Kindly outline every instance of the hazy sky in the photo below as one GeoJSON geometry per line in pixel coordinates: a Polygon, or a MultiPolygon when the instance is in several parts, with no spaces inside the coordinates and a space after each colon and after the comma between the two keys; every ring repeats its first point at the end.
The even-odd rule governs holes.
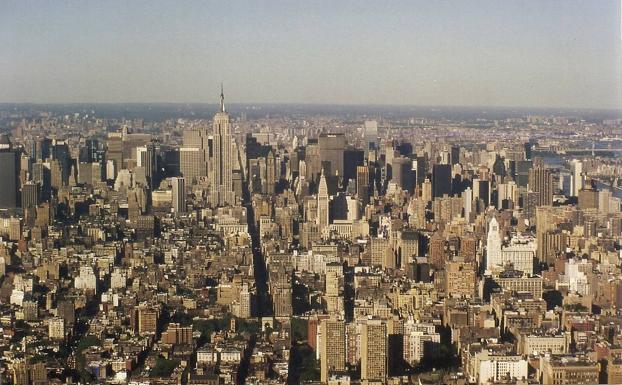
{"type": "Polygon", "coordinates": [[[0,5],[0,102],[217,102],[221,80],[230,102],[288,102],[358,104],[452,105],[622,108],[622,65],[620,19],[620,0],[510,0],[312,1],[153,1],[53,1],[1,0],[0,5]]]}

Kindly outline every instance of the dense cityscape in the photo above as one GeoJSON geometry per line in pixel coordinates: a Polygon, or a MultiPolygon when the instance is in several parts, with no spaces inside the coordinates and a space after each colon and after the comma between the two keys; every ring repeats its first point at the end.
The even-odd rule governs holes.
{"type": "Polygon", "coordinates": [[[385,2],[369,0],[105,0],[0,0],[0,385],[505,385],[622,384],[622,0],[414,0],[385,2]]]}
{"type": "Polygon", "coordinates": [[[622,156],[622,119],[589,111],[540,111],[397,109],[374,107],[294,107],[233,105],[230,111],[222,90],[218,106],[85,106],[3,105],[0,109],[0,351],[0,383],[15,384],[311,384],[578,384],[622,382],[622,156]]]}

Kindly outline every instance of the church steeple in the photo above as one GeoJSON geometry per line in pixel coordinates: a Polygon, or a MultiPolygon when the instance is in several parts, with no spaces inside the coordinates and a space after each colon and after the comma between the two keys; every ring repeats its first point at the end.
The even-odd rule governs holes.
{"type": "Polygon", "coordinates": [[[221,82],[221,86],[220,103],[220,112],[224,113],[225,112],[224,95],[224,90],[223,85],[221,82]]]}

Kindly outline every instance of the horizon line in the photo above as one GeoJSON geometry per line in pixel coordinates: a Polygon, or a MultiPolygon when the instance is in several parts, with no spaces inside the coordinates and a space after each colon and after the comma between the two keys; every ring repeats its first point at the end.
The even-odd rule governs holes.
{"type": "MultiPolygon", "coordinates": [[[[447,105],[405,104],[371,103],[337,103],[303,102],[228,102],[228,105],[232,106],[299,106],[338,107],[371,107],[394,108],[430,108],[439,109],[454,108],[477,109],[508,109],[531,110],[570,110],[587,111],[591,110],[600,111],[622,112],[622,107],[595,107],[585,106],[581,107],[575,106],[518,106],[496,105],[447,105]]],[[[78,102],[14,102],[0,101],[0,106],[9,105],[55,106],[70,105],[202,105],[218,107],[218,103],[204,102],[197,101],[195,102],[162,101],[152,102],[148,101],[134,102],[100,101],[94,102],[90,101],[78,102]]]]}

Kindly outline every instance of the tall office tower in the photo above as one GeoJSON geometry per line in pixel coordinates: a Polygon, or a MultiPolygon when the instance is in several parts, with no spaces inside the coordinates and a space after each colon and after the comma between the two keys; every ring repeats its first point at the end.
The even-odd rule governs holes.
{"type": "Polygon", "coordinates": [[[51,186],[57,190],[64,186],[65,186],[63,179],[62,170],[62,166],[58,160],[52,160],[49,162],[50,166],[50,176],[51,186]]]}
{"type": "Polygon", "coordinates": [[[428,165],[427,164],[427,158],[424,156],[418,156],[416,159],[414,168],[416,171],[416,180],[417,186],[420,186],[425,180],[427,176],[428,165]]]}
{"type": "Polygon", "coordinates": [[[98,162],[90,163],[84,163],[80,162],[77,166],[78,170],[78,183],[81,184],[94,185],[102,181],[103,173],[102,164],[98,162]]]}
{"type": "Polygon", "coordinates": [[[321,134],[318,140],[320,151],[320,159],[322,167],[327,174],[333,176],[338,175],[343,177],[344,163],[344,153],[346,145],[346,137],[342,134],[334,134],[331,133],[327,134],[321,134]]]}
{"type": "Polygon", "coordinates": [[[52,140],[48,138],[41,138],[36,141],[35,159],[40,161],[44,161],[49,158],[50,158],[51,154],[52,140]]]}
{"type": "Polygon", "coordinates": [[[20,183],[22,184],[31,179],[32,171],[32,159],[24,153],[22,153],[20,157],[20,176],[19,174],[20,183]]]}
{"type": "Polygon", "coordinates": [[[202,148],[206,147],[204,142],[208,141],[207,140],[207,132],[201,128],[194,128],[187,129],[183,131],[183,138],[182,142],[184,147],[202,148]]]}
{"type": "Polygon", "coordinates": [[[23,184],[22,187],[21,200],[22,204],[21,207],[25,209],[35,207],[39,204],[39,184],[30,181],[23,184]]]}
{"type": "Polygon", "coordinates": [[[494,216],[489,222],[487,238],[486,251],[486,271],[488,272],[492,271],[492,268],[502,264],[501,257],[501,239],[499,229],[499,224],[494,216]]]}
{"type": "Polygon", "coordinates": [[[373,382],[376,381],[382,383],[386,382],[387,370],[387,327],[386,323],[380,320],[368,320],[362,325],[361,338],[361,381],[373,382]]]}
{"type": "Polygon", "coordinates": [[[369,202],[369,187],[370,183],[369,168],[368,166],[358,166],[356,170],[357,173],[356,178],[356,191],[357,197],[361,202],[362,207],[365,207],[369,202]]]}
{"type": "Polygon", "coordinates": [[[275,193],[276,181],[276,166],[274,154],[271,150],[266,158],[266,179],[265,177],[266,194],[272,195],[275,193]]]}
{"type": "Polygon", "coordinates": [[[304,159],[306,167],[306,173],[304,174],[307,180],[314,183],[318,183],[318,178],[321,171],[320,148],[317,139],[309,138],[307,142],[305,149],[304,159]]]}
{"type": "Polygon", "coordinates": [[[193,147],[183,147],[179,149],[179,173],[191,183],[194,178],[206,175],[205,170],[205,164],[201,149],[193,147]]]}
{"type": "Polygon", "coordinates": [[[180,152],[178,148],[161,148],[162,169],[164,173],[167,177],[176,176],[180,176],[180,152]]]}
{"type": "Polygon", "coordinates": [[[529,172],[532,168],[533,164],[532,161],[521,160],[516,162],[514,179],[519,187],[527,187],[529,182],[529,172]]]}
{"type": "Polygon", "coordinates": [[[473,192],[471,188],[467,187],[465,191],[464,191],[462,195],[464,200],[464,217],[468,220],[466,221],[470,221],[470,216],[473,210],[472,211],[473,203],[473,192]]]}
{"type": "Polygon", "coordinates": [[[0,208],[15,208],[19,206],[19,185],[20,163],[20,156],[18,151],[14,150],[10,141],[7,135],[2,135],[0,138],[0,208]]]}
{"type": "Polygon", "coordinates": [[[415,172],[412,168],[412,160],[409,158],[400,156],[393,159],[392,166],[392,179],[395,184],[402,189],[409,192],[413,191],[415,186],[416,180],[415,172]]]}
{"type": "Polygon", "coordinates": [[[583,163],[576,159],[571,162],[571,169],[572,173],[571,180],[571,192],[572,196],[579,196],[579,191],[584,187],[583,178],[583,163]]]}
{"type": "Polygon", "coordinates": [[[542,206],[546,205],[549,206],[553,204],[553,190],[554,186],[553,181],[553,176],[551,170],[543,167],[535,167],[529,171],[529,187],[531,191],[538,193],[537,204],[538,206],[542,206]]]}
{"type": "Polygon", "coordinates": [[[186,199],[185,182],[185,178],[181,177],[173,177],[172,180],[172,201],[173,211],[176,213],[182,213],[186,212],[186,199]]]}
{"type": "Polygon", "coordinates": [[[344,151],[344,164],[343,177],[345,180],[356,179],[357,171],[357,167],[364,165],[364,151],[357,149],[353,148],[349,148],[344,151]]]}
{"type": "Polygon", "coordinates": [[[33,165],[33,171],[32,180],[35,182],[40,184],[41,188],[40,195],[40,199],[43,201],[48,201],[51,189],[51,176],[49,164],[38,162],[33,165]]]}
{"type": "Polygon", "coordinates": [[[329,222],[329,200],[328,189],[325,174],[322,168],[318,190],[317,203],[317,223],[321,232],[328,226],[329,222]]]}
{"type": "Polygon", "coordinates": [[[341,373],[346,371],[346,351],[345,328],[345,321],[336,319],[325,319],[321,321],[321,352],[320,356],[321,364],[321,381],[326,384],[330,374],[341,373]]]}
{"type": "Polygon", "coordinates": [[[137,148],[137,162],[138,166],[142,166],[145,170],[145,174],[147,182],[149,188],[153,190],[154,186],[157,182],[156,178],[157,168],[156,161],[155,146],[151,143],[146,146],[137,148]],[[144,150],[139,152],[139,148],[144,149],[144,150]]]}
{"type": "Polygon", "coordinates": [[[424,202],[428,202],[432,200],[433,196],[432,195],[432,184],[431,182],[427,177],[422,184],[421,188],[422,194],[421,198],[424,202]]]}
{"type": "Polygon", "coordinates": [[[489,180],[481,180],[476,177],[473,181],[473,191],[475,200],[480,200],[484,202],[485,207],[489,206],[492,193],[491,188],[491,184],[489,180]]]}
{"type": "Polygon", "coordinates": [[[208,133],[206,129],[202,128],[192,128],[194,129],[185,130],[183,133],[183,147],[188,148],[196,148],[200,149],[201,154],[202,158],[201,161],[203,165],[201,169],[203,173],[202,176],[207,176],[208,166],[208,161],[210,157],[210,138],[208,133]]]}
{"type": "Polygon", "coordinates": [[[506,169],[505,165],[504,158],[500,156],[497,153],[493,167],[493,173],[498,176],[505,177],[506,175],[506,169]]]}
{"type": "Polygon", "coordinates": [[[213,126],[213,151],[212,168],[210,173],[211,189],[211,205],[216,206],[234,205],[236,199],[232,181],[233,175],[233,165],[235,161],[233,151],[232,136],[230,130],[230,118],[225,109],[224,98],[224,92],[221,88],[220,103],[220,109],[214,117],[213,126]]]}
{"type": "Polygon", "coordinates": [[[452,180],[451,179],[451,165],[447,164],[436,164],[433,166],[432,181],[432,194],[433,198],[441,197],[446,194],[447,195],[451,195],[452,180]]]}
{"type": "Polygon", "coordinates": [[[364,149],[366,155],[370,149],[377,149],[378,131],[378,124],[376,120],[364,121],[364,132],[363,136],[364,144],[364,149]]]}
{"type": "Polygon", "coordinates": [[[124,168],[123,159],[123,138],[122,134],[118,132],[108,133],[106,145],[106,161],[112,161],[114,166],[112,178],[107,179],[114,179],[120,170],[124,168]]]}
{"type": "Polygon", "coordinates": [[[63,141],[55,140],[53,148],[53,159],[57,160],[60,166],[61,178],[61,182],[63,186],[69,185],[69,178],[70,172],[72,165],[72,161],[70,151],[67,142],[63,141]]]}
{"type": "Polygon", "coordinates": [[[452,166],[459,163],[460,161],[460,146],[455,145],[451,147],[451,164],[452,166]]]}
{"type": "Polygon", "coordinates": [[[100,161],[99,156],[99,143],[97,139],[87,139],[84,145],[79,150],[78,161],[84,163],[90,163],[100,161]]]}
{"type": "Polygon", "coordinates": [[[145,155],[147,151],[147,147],[145,146],[139,146],[141,147],[136,147],[135,152],[136,150],[136,166],[139,167],[143,167],[143,160],[145,159],[145,155]]]}

